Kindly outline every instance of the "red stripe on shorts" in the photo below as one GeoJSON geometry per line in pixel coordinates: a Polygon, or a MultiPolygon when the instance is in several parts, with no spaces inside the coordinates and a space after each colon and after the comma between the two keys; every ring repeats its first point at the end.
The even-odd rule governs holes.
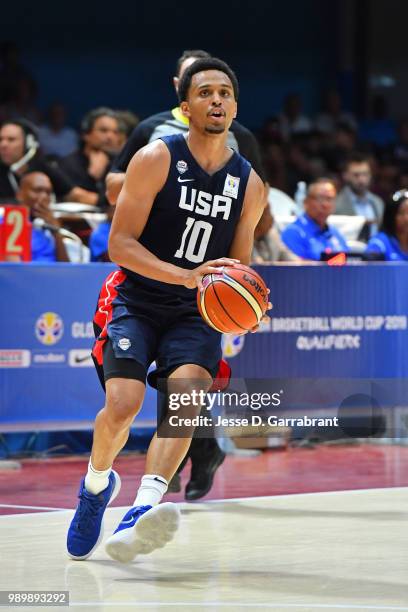
{"type": "Polygon", "coordinates": [[[226,390],[229,386],[231,375],[231,368],[225,359],[221,359],[218,365],[218,370],[216,375],[214,379],[213,378],[213,383],[209,391],[211,392],[222,391],[226,390]]]}
{"type": "Polygon", "coordinates": [[[103,347],[107,337],[107,327],[112,318],[112,304],[117,295],[116,287],[125,281],[127,275],[121,270],[116,270],[108,275],[99,294],[97,309],[93,320],[96,325],[102,330],[99,336],[95,341],[93,348],[92,353],[98,364],[102,366],[103,360],[103,347]]]}

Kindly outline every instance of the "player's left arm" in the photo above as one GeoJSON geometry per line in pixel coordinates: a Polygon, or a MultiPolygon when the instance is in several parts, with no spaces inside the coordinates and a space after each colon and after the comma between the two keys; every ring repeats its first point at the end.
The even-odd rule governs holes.
{"type": "Polygon", "coordinates": [[[252,249],[253,249],[254,233],[256,227],[264,210],[264,184],[261,179],[255,171],[251,170],[247,185],[241,216],[236,228],[232,244],[228,256],[234,259],[238,259],[242,263],[246,265],[250,264],[252,249]]]}

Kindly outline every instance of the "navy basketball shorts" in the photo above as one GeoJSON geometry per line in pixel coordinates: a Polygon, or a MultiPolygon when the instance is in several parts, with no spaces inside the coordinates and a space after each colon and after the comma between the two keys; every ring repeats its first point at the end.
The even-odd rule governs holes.
{"type": "Polygon", "coordinates": [[[93,357],[101,383],[113,378],[127,378],[139,380],[145,383],[150,365],[155,362],[156,370],[149,373],[148,383],[157,388],[157,380],[166,378],[180,366],[187,364],[196,364],[208,371],[212,378],[216,377],[221,357],[221,334],[209,327],[199,315],[195,302],[187,301],[175,295],[158,295],[143,287],[137,287],[126,278],[126,274],[120,270],[109,275],[99,297],[94,323],[97,339],[94,346],[93,357]]]}

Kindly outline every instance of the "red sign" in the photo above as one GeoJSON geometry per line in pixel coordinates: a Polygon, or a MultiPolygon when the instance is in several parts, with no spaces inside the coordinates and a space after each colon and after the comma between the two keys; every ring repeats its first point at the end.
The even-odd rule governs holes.
{"type": "Polygon", "coordinates": [[[22,206],[5,205],[7,206],[0,206],[0,230],[0,261],[10,261],[8,262],[22,261],[26,262],[31,261],[31,240],[32,226],[30,222],[27,208],[22,206]]]}

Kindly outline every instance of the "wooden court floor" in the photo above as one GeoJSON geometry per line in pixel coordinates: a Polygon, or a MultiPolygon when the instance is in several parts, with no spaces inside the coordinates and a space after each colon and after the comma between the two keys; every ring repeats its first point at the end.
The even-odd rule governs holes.
{"type": "MultiPolygon", "coordinates": [[[[69,590],[72,609],[85,611],[166,610],[259,610],[334,611],[339,610],[408,611],[408,489],[402,488],[303,494],[213,501],[181,505],[182,521],[175,540],[166,547],[147,556],[138,556],[132,564],[121,565],[109,559],[101,545],[88,561],[70,561],[65,555],[65,533],[73,512],[67,511],[0,516],[0,589],[69,590]]],[[[105,525],[107,535],[115,528],[123,513],[124,508],[117,507],[107,510],[105,525]]],[[[46,608],[59,611],[65,608],[46,608]]]]}
{"type": "MultiPolygon", "coordinates": [[[[284,494],[395,487],[408,487],[408,446],[358,444],[341,446],[319,446],[315,448],[290,448],[284,451],[269,450],[254,457],[228,456],[216,474],[212,489],[203,500],[280,495],[284,494]]],[[[87,471],[88,456],[70,457],[30,459],[22,461],[20,470],[9,471],[0,469],[0,515],[7,514],[73,508],[76,504],[76,497],[80,480],[87,471]]],[[[145,455],[120,455],[114,464],[122,479],[122,489],[113,506],[123,506],[132,503],[141,477],[144,473],[145,455]]],[[[182,493],[166,495],[166,501],[185,501],[182,493]]],[[[191,465],[187,465],[182,474],[183,489],[189,478],[191,465]]]]}

